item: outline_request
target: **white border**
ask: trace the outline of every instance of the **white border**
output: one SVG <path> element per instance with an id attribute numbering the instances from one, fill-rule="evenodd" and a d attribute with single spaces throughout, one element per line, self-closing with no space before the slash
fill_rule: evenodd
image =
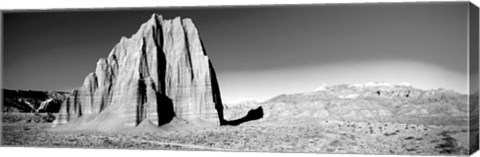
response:
<path id="1" fill-rule="evenodd" d="M 0 3 L 0 10 L 5 11 L 32 9 L 36 10 L 55 9 L 95 8 L 126 8 L 149 7 L 180 6 L 211 6 L 234 5 L 289 4 L 307 4 L 346 3 L 367 3 L 390 2 L 425 2 L 425 0 L 322 0 L 285 0 L 281 1 L 275 0 L 232 0 L 228 1 L 214 0 L 204 0 L 200 1 L 192 0 L 160 1 L 154 0 L 70 0 L 2 0 Z M 6 157 L 13 156 L 17 157 L 22 156 L 46 156 L 53 157 L 57 156 L 61 157 L 70 156 L 74 157 L 99 156 L 113 156 L 117 157 L 130 156 L 189 156 L 204 157 L 219 156 L 238 157 L 251 156 L 274 157 L 272 156 L 281 157 L 286 156 L 290 157 L 297 156 L 309 157 L 314 156 L 323 157 L 332 156 L 336 157 L 357 156 L 372 156 L 370 157 L 387 156 L 385 155 L 366 155 L 344 154 L 324 154 L 302 153 L 268 153 L 246 152 L 219 152 L 197 151 L 172 151 L 150 150 L 136 150 L 114 149 L 90 149 L 68 148 L 38 148 L 4 147 L 0 146 L 1 155 Z M 480 7 L 480 0 L 472 0 L 473 3 Z M 445 2 L 450 0 L 435 0 L 435 2 Z M 405 155 L 387 155 L 393 157 Z M 472 156 L 480 156 L 479 152 Z M 466 1 L 464 0 L 453 0 L 454 1 Z"/>

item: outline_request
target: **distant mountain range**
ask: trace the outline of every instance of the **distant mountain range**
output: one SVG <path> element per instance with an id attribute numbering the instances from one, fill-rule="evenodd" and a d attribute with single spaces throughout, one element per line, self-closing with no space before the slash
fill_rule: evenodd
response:
<path id="1" fill-rule="evenodd" d="M 238 117 L 245 114 L 246 108 L 252 108 L 258 106 L 262 106 L 265 114 L 261 121 L 284 122 L 290 121 L 294 122 L 299 119 L 310 119 L 314 120 L 325 119 L 334 119 L 356 121 L 385 121 L 407 123 L 415 123 L 447 125 L 453 124 L 458 125 L 466 125 L 468 121 L 467 117 L 469 112 L 468 95 L 461 94 L 452 90 L 438 89 L 425 90 L 412 87 L 410 84 L 403 82 L 398 84 L 383 83 L 349 84 L 334 85 L 330 86 L 323 85 L 312 91 L 302 93 L 290 94 L 282 94 L 260 103 L 252 101 L 238 105 L 229 104 L 225 113 L 229 114 L 224 117 Z M 478 92 L 472 96 L 478 98 Z M 478 107 L 472 109 L 478 111 Z"/>

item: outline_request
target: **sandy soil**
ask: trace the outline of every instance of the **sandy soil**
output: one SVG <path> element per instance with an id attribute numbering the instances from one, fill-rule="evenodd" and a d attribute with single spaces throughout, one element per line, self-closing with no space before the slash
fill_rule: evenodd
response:
<path id="1" fill-rule="evenodd" d="M 245 123 L 239 126 L 228 126 L 191 129 L 187 130 L 173 129 L 160 129 L 154 132 L 148 131 L 144 132 L 138 129 L 152 130 L 147 122 L 140 128 L 113 133 L 109 132 L 77 131 L 51 131 L 49 123 L 3 123 L 2 128 L 2 145 L 10 146 L 59 147 L 103 148 L 152 149 L 183 150 L 244 151 L 289 152 L 341 153 L 384 154 L 426 154 L 430 155 L 447 154 L 459 155 L 468 153 L 468 149 L 463 141 L 467 138 L 468 128 L 460 126 L 433 126 L 413 124 L 380 123 L 364 122 L 351 122 L 336 120 L 323 120 L 298 123 L 285 123 L 278 125 L 280 123 Z"/>

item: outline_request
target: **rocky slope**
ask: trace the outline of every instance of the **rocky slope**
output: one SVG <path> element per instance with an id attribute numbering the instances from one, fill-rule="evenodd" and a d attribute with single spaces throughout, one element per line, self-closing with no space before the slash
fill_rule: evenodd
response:
<path id="1" fill-rule="evenodd" d="M 70 128 L 81 128 L 103 130 L 112 130 L 126 126 L 136 126 L 146 119 L 158 126 L 168 123 L 174 118 L 182 119 L 195 124 L 205 124 L 220 125 L 223 121 L 222 105 L 219 88 L 214 70 L 200 39 L 196 28 L 191 19 L 183 19 L 179 17 L 172 19 L 163 19 L 161 15 L 154 14 L 146 23 L 142 24 L 139 30 L 129 38 L 122 37 L 119 43 L 115 46 L 106 59 L 99 59 L 95 72 L 91 73 L 86 77 L 82 87 L 76 90 L 72 94 L 62 106 L 54 126 L 74 121 Z"/>
<path id="2" fill-rule="evenodd" d="M 450 124 L 459 124 L 466 125 L 469 108 L 468 104 L 468 96 L 457 93 L 451 90 L 440 89 L 424 90 L 415 88 L 407 84 L 367 83 L 369 84 L 348 84 L 329 86 L 322 86 L 313 91 L 309 92 L 293 94 L 286 94 L 280 95 L 258 104 L 264 108 L 265 115 L 261 121 L 293 121 L 298 118 L 305 119 L 330 119 L 353 120 L 357 121 L 368 120 L 411 123 Z"/>
<path id="3" fill-rule="evenodd" d="M 4 113 L 21 112 L 29 112 L 37 113 L 44 112 L 55 113 L 59 112 L 60 106 L 63 102 L 69 96 L 69 92 L 47 91 L 42 91 L 20 90 L 15 90 L 3 89 L 3 99 L 2 110 Z"/>

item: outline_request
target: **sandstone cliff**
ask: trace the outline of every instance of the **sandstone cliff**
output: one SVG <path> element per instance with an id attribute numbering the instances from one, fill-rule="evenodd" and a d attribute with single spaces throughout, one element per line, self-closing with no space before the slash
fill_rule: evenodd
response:
<path id="1" fill-rule="evenodd" d="M 53 125 L 65 124 L 70 121 L 76 121 L 85 128 L 94 129 L 102 128 L 111 129 L 122 126 L 136 126 L 145 120 L 149 120 L 156 125 L 162 125 L 171 121 L 174 117 L 185 120 L 191 123 L 195 123 L 220 125 L 223 120 L 222 105 L 219 89 L 214 70 L 200 39 L 196 28 L 191 19 L 182 19 L 178 17 L 171 20 L 163 19 L 161 15 L 154 14 L 146 23 L 142 24 L 139 30 L 129 38 L 122 37 L 119 43 L 115 46 L 106 59 L 99 59 L 95 72 L 91 73 L 86 77 L 82 87 L 76 90 L 72 94 L 62 106 L 59 114 Z"/>

